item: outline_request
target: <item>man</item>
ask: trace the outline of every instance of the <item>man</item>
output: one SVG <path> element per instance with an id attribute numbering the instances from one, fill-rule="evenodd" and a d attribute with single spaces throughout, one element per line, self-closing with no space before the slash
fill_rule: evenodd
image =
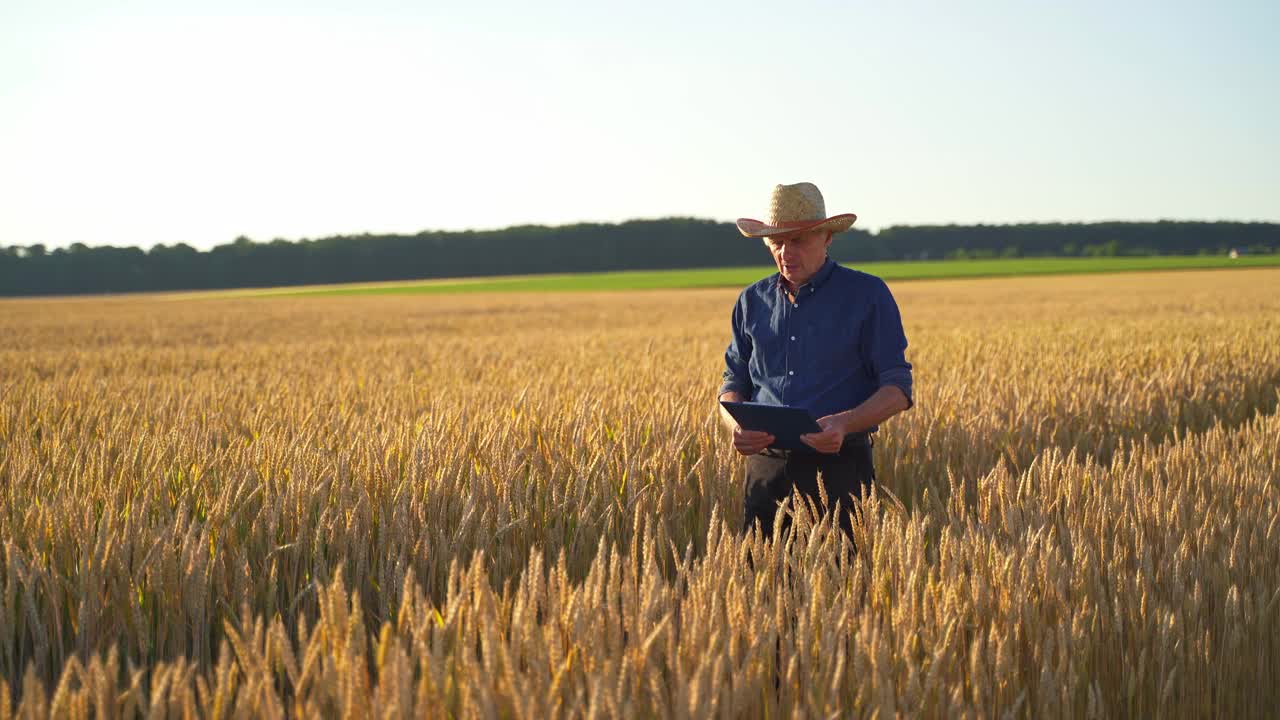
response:
<path id="1" fill-rule="evenodd" d="M 852 542 L 852 498 L 868 489 L 874 478 L 871 435 L 880 423 L 912 406 L 912 368 L 903 355 L 907 344 L 895 300 L 882 279 L 837 265 L 828 255 L 833 233 L 847 231 L 857 218 L 853 213 L 827 217 L 823 197 L 811 182 L 774 187 L 768 223 L 743 217 L 736 224 L 744 236 L 764 239 L 779 272 L 744 289 L 732 312 L 732 340 L 727 347 L 720 401 L 748 401 L 805 408 L 817 419 L 822 432 L 801 436 L 807 450 L 769 450 L 773 435 L 743 429 L 722 409 L 725 424 L 732 430 L 735 450 L 746 457 L 744 531 L 759 523 L 765 536 L 771 535 L 778 505 L 796 489 L 827 513 L 838 506 L 840 526 Z M 823 506 L 819 482 L 829 502 Z"/>

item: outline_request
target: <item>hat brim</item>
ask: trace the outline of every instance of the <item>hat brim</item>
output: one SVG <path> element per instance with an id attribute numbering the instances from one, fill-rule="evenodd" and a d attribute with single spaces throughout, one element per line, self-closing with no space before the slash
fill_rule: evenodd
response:
<path id="1" fill-rule="evenodd" d="M 747 218 L 741 218 L 736 221 L 737 228 L 746 237 L 757 238 L 792 235 L 817 230 L 828 230 L 834 233 L 843 232 L 847 230 L 853 225 L 857 218 L 856 214 L 846 213 L 810 223 L 799 225 L 775 226 L 758 220 Z"/>

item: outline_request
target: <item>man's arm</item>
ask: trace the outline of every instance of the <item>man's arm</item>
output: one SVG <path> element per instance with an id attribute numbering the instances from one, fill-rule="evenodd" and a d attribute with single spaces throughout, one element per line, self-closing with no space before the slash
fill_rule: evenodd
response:
<path id="1" fill-rule="evenodd" d="M 726 367 L 718 399 L 722 401 L 742 402 L 749 399 L 748 393 L 752 390 L 748 361 L 754 349 L 751 340 L 745 331 L 745 293 L 735 305 L 731 320 L 732 339 L 725 353 Z M 723 406 L 718 406 L 722 422 L 732 433 L 735 450 L 744 455 L 756 455 L 774 442 L 774 437 L 768 433 L 744 430 Z"/>
<path id="2" fill-rule="evenodd" d="M 832 415 L 827 417 L 838 423 L 845 433 L 863 432 L 910 408 L 910 402 L 901 388 L 895 385 L 885 385 L 880 388 L 868 399 L 853 409 Z"/>
<path id="3" fill-rule="evenodd" d="M 727 410 L 722 405 L 718 405 L 719 411 L 722 422 L 726 428 L 732 432 L 739 429 L 737 422 Z M 720 394 L 718 398 L 719 402 L 740 402 L 744 401 L 740 393 L 733 391 L 728 391 Z"/>
<path id="4" fill-rule="evenodd" d="M 902 389 L 895 385 L 886 385 L 881 387 L 869 398 L 855 408 L 817 419 L 822 432 L 802 435 L 801 440 L 820 452 L 834 453 L 839 451 L 845 435 L 849 433 L 862 432 L 874 427 L 909 408 L 911 404 Z"/>
<path id="5" fill-rule="evenodd" d="M 725 366 L 718 398 L 725 400 L 731 393 L 735 401 L 749 400 L 754 388 L 750 377 L 749 362 L 754 349 L 752 340 L 745 328 L 745 294 L 735 304 L 731 318 L 731 340 L 724 354 Z"/>

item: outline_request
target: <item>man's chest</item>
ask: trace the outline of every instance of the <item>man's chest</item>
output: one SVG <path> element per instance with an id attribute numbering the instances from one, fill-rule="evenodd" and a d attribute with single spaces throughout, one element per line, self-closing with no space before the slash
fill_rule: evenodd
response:
<path id="1" fill-rule="evenodd" d="M 867 311 L 855 302 L 837 302 L 835 298 L 806 297 L 802 294 L 794 299 L 780 292 L 773 302 L 762 303 L 746 316 L 744 331 L 750 339 L 759 364 L 769 374 L 785 374 L 792 376 L 801 369 L 823 371 L 829 367 L 846 366 L 857 357 Z"/>

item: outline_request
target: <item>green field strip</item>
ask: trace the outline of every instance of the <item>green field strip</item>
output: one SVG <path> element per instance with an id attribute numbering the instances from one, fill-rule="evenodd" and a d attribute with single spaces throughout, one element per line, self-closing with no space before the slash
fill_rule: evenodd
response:
<path id="1" fill-rule="evenodd" d="M 295 289 L 280 288 L 260 293 L 241 291 L 237 294 L 261 296 L 311 296 L 509 292 L 597 291 L 742 287 L 774 272 L 773 268 L 766 266 L 749 267 L 569 274 L 459 279 L 437 279 L 391 283 L 325 286 Z M 1223 256 L 1175 256 L 1084 258 L 1041 258 L 842 263 L 890 281 L 1157 271 L 1280 267 L 1280 255 L 1256 255 L 1233 259 Z"/>

